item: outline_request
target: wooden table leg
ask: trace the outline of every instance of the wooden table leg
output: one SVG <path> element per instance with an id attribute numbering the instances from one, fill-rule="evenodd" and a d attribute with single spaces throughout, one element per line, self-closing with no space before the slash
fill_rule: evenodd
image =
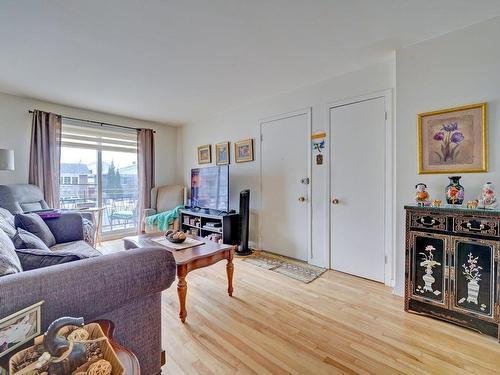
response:
<path id="1" fill-rule="evenodd" d="M 186 278 L 187 272 L 185 267 L 178 267 L 177 273 L 178 279 L 177 289 L 179 300 L 180 308 L 179 317 L 184 324 L 187 316 L 186 303 L 187 289 L 187 285 Z"/>
<path id="2" fill-rule="evenodd" d="M 226 268 L 228 281 L 228 292 L 229 296 L 232 296 L 233 292 L 233 285 L 232 285 L 234 269 L 234 265 L 232 261 L 233 259 L 234 254 L 232 250 L 230 250 L 228 255 Z"/>

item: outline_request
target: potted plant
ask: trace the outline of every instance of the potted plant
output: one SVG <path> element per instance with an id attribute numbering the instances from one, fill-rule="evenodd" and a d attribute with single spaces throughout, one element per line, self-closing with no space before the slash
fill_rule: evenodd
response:
<path id="1" fill-rule="evenodd" d="M 424 281 L 425 285 L 422 290 L 426 291 L 433 292 L 432 284 L 435 282 L 435 278 L 432 276 L 433 272 L 432 269 L 436 266 L 440 266 L 441 264 L 433 259 L 434 255 L 433 253 L 436 249 L 432 245 L 428 245 L 425 249 L 426 254 L 425 252 L 418 253 L 422 256 L 422 260 L 420 264 L 421 267 L 425 267 L 425 275 L 422 277 Z"/>
<path id="2" fill-rule="evenodd" d="M 478 296 L 480 287 L 478 282 L 481 280 L 481 275 L 480 271 L 482 267 L 477 265 L 478 257 L 473 257 L 471 253 L 469 253 L 467 263 L 462 265 L 462 272 L 468 282 L 467 286 L 468 288 L 468 293 L 467 302 L 478 304 Z"/>

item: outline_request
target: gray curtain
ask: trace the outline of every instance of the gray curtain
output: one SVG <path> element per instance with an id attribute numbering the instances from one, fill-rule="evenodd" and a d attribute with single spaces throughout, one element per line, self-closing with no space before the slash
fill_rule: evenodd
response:
<path id="1" fill-rule="evenodd" d="M 143 217 L 143 210 L 151 207 L 151 190 L 155 185 L 155 160 L 154 137 L 154 131 L 151 129 L 138 129 L 138 177 L 139 189 L 138 214 L 137 216 L 141 221 Z M 144 227 L 140 221 L 137 227 L 140 233 Z"/>
<path id="2" fill-rule="evenodd" d="M 61 116 L 51 113 L 35 110 L 33 114 L 31 136 L 30 156 L 29 165 L 29 183 L 39 186 L 49 207 L 58 208 L 59 204 L 60 157 L 61 151 L 61 128 L 62 120 Z"/>

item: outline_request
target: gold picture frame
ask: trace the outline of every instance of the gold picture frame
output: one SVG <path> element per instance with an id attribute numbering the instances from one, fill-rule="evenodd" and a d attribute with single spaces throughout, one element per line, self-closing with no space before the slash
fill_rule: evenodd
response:
<path id="1" fill-rule="evenodd" d="M 244 139 L 246 140 L 242 140 L 235 142 L 235 150 L 234 148 L 235 155 L 235 159 L 236 163 L 241 163 L 254 161 L 254 154 L 253 139 Z"/>
<path id="2" fill-rule="evenodd" d="M 0 352 L 0 357 L 1 357 L 30 341 L 41 334 L 41 306 L 45 301 L 41 301 L 12 314 L 4 318 L 0 319 L 0 333 L 5 336 L 2 340 L 7 340 L 5 349 Z M 11 336 L 9 330 L 13 332 Z"/>
<path id="3" fill-rule="evenodd" d="M 212 161 L 211 149 L 211 145 L 209 144 L 207 145 L 203 145 L 198 147 L 198 164 L 210 164 Z"/>
<path id="4" fill-rule="evenodd" d="M 418 174 L 430 174 L 473 173 L 488 172 L 488 164 L 487 102 L 417 114 L 418 162 Z"/>
<path id="5" fill-rule="evenodd" d="M 216 165 L 226 165 L 230 164 L 230 144 L 231 143 L 227 142 L 216 143 L 215 147 Z"/>

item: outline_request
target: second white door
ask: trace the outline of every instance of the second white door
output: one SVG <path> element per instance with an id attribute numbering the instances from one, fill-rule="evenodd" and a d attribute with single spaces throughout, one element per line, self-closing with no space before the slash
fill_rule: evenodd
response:
<path id="1" fill-rule="evenodd" d="M 385 214 L 386 192 L 386 165 L 385 158 L 386 120 L 385 97 L 380 97 L 330 109 L 331 145 L 331 267 L 336 270 L 378 281 L 384 282 L 385 260 Z"/>
<path id="2" fill-rule="evenodd" d="M 261 145 L 262 202 L 261 217 L 261 245 L 262 249 L 286 256 L 306 261 L 308 260 L 309 223 L 308 210 L 309 203 L 308 156 L 308 137 L 310 125 L 310 115 L 308 111 L 272 119 L 261 123 L 262 140 Z"/>

